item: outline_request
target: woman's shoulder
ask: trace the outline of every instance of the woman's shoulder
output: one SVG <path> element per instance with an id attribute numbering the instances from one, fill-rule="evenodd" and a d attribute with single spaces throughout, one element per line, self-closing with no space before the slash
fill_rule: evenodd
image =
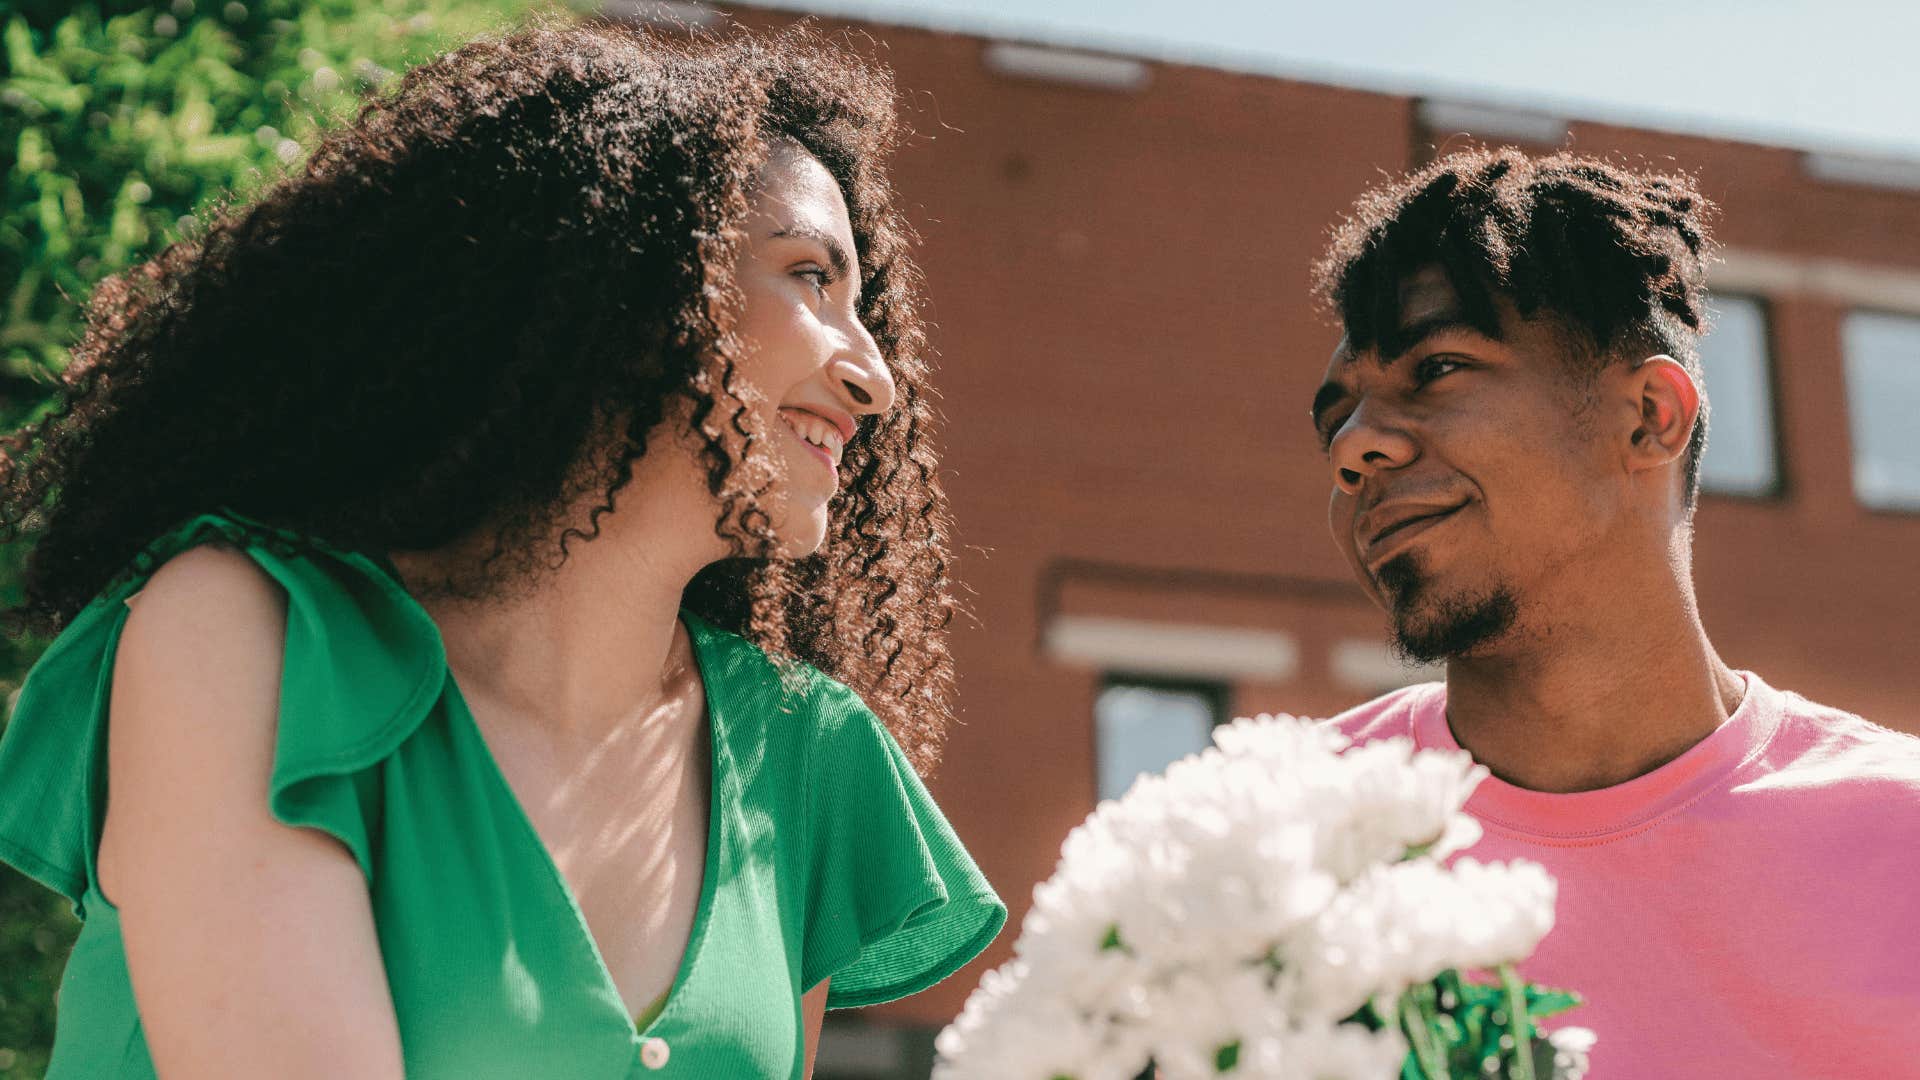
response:
<path id="1" fill-rule="evenodd" d="M 681 614 L 695 642 L 709 693 L 735 720 L 757 718 L 795 728 L 813 739 L 884 727 L 856 690 L 811 664 L 792 658 L 775 658 L 745 636 L 723 628 L 688 610 Z"/>
<path id="2" fill-rule="evenodd" d="M 886 726 L 853 688 L 810 665 L 773 659 L 749 641 L 692 615 L 687 622 L 701 656 L 704 675 L 740 767 L 754 762 L 756 777 L 777 776 L 787 806 L 801 816 L 799 849 L 803 919 L 802 988 L 830 979 L 829 1008 L 876 1004 L 916 992 L 947 976 L 979 952 L 1004 924 L 1005 910 Z"/>
<path id="3" fill-rule="evenodd" d="M 223 542 L 196 545 L 169 555 L 121 601 L 130 609 L 121 632 L 120 654 L 136 644 L 143 648 L 177 649 L 185 645 L 184 635 L 223 632 L 244 639 L 277 642 L 283 635 L 287 594 L 261 566 L 238 549 Z"/>
<path id="4" fill-rule="evenodd" d="M 899 774 L 913 770 L 887 726 L 854 689 L 815 666 L 788 658 L 775 658 L 741 634 L 725 630 L 690 613 L 683 613 L 700 660 L 717 739 L 725 745 L 743 782 L 741 792 L 759 792 L 761 797 L 799 800 L 808 819 L 899 786 Z"/>
<path id="5" fill-rule="evenodd" d="M 203 646 L 227 640 L 264 662 L 278 661 L 283 682 L 283 708 L 316 693 L 338 705 L 352 699 L 384 717 L 416 706 L 444 680 L 445 655 L 436 625 L 389 570 L 369 556 L 226 509 L 198 514 L 157 536 L 136 555 L 122 574 L 67 626 L 28 675 L 20 707 L 35 684 L 87 679 L 132 649 L 164 650 L 183 666 Z"/>
<path id="6" fill-rule="evenodd" d="M 107 787 L 108 715 L 116 689 L 131 695 L 203 695 L 262 679 L 274 680 L 272 787 L 276 813 L 287 816 L 313 785 L 357 773 L 393 751 L 419 723 L 445 686 L 445 657 L 436 627 L 398 582 L 373 561 L 229 512 L 198 515 L 148 543 L 125 572 L 67 625 L 26 675 L 0 743 L 0 787 L 10 794 L 0 805 L 0 856 L 78 903 L 98 875 L 95 860 Z M 132 688 L 122 685 L 123 666 L 145 675 Z"/>
<path id="7" fill-rule="evenodd" d="M 100 657 L 102 679 L 111 683 L 109 739 L 113 746 L 171 747 L 190 760 L 195 752 L 238 753 L 242 745 L 256 738 L 272 739 L 271 691 L 282 665 L 288 595 L 257 564 L 235 549 L 207 544 L 182 551 L 166 559 L 124 603 L 130 610 L 122 617 L 117 642 Z M 114 758 L 142 769 L 155 765 L 150 756 L 114 750 Z M 264 689 L 267 708 L 233 708 L 234 700 L 258 701 Z M 215 714 L 230 722 L 208 725 L 202 718 Z"/>
<path id="8" fill-rule="evenodd" d="M 383 602 L 349 605 L 341 611 L 381 608 L 405 620 L 416 607 L 390 569 L 366 555 L 334 546 L 324 539 L 223 508 L 195 514 L 150 537 L 55 638 L 49 652 L 68 639 L 94 633 L 103 622 L 117 627 L 125 613 L 119 608 L 161 596 L 172 617 L 190 616 L 197 610 L 221 610 L 223 603 L 279 593 L 282 597 L 332 609 L 343 599 L 359 596 Z"/>

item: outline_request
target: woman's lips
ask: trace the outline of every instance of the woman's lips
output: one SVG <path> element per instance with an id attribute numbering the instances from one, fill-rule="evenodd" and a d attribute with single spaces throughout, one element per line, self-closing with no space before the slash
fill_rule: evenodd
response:
<path id="1" fill-rule="evenodd" d="M 826 449 L 815 444 L 802 437 L 799 433 L 783 416 L 782 428 L 787 431 L 792 441 L 823 464 L 837 481 L 838 475 L 838 468 L 832 456 Z"/>

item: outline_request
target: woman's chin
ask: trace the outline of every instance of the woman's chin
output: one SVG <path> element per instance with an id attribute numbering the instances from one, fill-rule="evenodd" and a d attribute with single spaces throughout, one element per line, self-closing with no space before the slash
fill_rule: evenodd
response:
<path id="1" fill-rule="evenodd" d="M 795 560 L 805 558 L 818 552 L 826 543 L 828 520 L 827 510 L 824 505 L 817 509 L 802 515 L 798 521 L 780 523 L 775 532 L 777 557 Z"/>

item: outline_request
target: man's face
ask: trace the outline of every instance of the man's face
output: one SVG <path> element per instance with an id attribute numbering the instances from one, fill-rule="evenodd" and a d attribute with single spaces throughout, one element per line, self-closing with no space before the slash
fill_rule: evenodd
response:
<path id="1" fill-rule="evenodd" d="M 1498 340 L 1472 328 L 1443 272 L 1431 267 L 1408 278 L 1401 288 L 1401 334 L 1382 336 L 1411 343 L 1403 353 L 1383 357 L 1377 348 L 1356 355 L 1345 341 L 1335 352 L 1314 403 L 1314 422 L 1327 449 L 1333 485 L 1329 515 L 1333 537 L 1371 596 L 1389 612 L 1399 651 L 1415 660 L 1432 661 L 1494 649 L 1526 625 L 1530 601 L 1602 543 L 1625 498 L 1619 461 L 1591 416 L 1591 389 L 1582 385 L 1566 333 L 1549 320 L 1523 319 L 1502 299 Z"/>

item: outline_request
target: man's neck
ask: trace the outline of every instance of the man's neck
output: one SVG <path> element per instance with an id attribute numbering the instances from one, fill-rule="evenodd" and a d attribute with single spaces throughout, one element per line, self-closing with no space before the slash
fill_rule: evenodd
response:
<path id="1" fill-rule="evenodd" d="M 1739 707 L 1745 682 L 1717 657 L 1700 624 L 1688 582 L 1680 581 L 1649 593 L 1631 588 L 1612 594 L 1634 597 L 1634 611 L 1624 612 L 1593 606 L 1591 597 L 1537 605 L 1537 610 L 1591 612 L 1592 618 L 1555 618 L 1548 627 L 1516 632 L 1514 645 L 1486 656 L 1454 659 L 1448 669 L 1448 721 L 1456 740 L 1499 779 L 1523 788 L 1546 792 L 1586 791 L 1621 784 L 1670 762 L 1714 732 Z"/>

